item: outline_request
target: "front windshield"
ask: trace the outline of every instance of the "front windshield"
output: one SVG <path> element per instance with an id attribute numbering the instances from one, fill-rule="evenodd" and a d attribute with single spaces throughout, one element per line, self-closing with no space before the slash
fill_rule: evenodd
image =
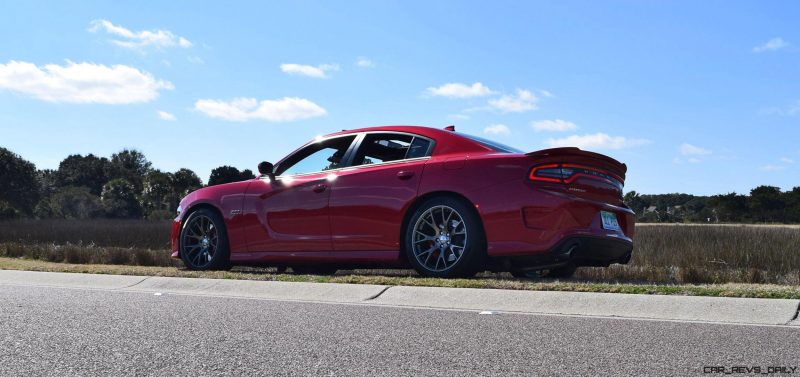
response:
<path id="1" fill-rule="evenodd" d="M 456 134 L 474 141 L 479 143 L 484 146 L 496 151 L 506 153 L 524 153 L 524 151 L 518 149 L 507 145 L 490 140 L 483 138 L 467 134 L 456 132 Z"/>

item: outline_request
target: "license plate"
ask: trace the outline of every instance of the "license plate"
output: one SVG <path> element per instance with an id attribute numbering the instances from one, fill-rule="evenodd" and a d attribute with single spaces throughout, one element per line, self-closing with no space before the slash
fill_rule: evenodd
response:
<path id="1" fill-rule="evenodd" d="M 602 226 L 605 229 L 609 230 L 622 231 L 615 214 L 611 212 L 601 211 L 600 214 L 601 214 Z"/>

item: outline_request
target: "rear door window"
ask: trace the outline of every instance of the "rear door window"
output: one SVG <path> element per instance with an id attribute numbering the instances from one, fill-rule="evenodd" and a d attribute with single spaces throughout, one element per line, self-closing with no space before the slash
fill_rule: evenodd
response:
<path id="1" fill-rule="evenodd" d="M 383 163 L 427 156 L 428 150 L 430 146 L 430 141 L 426 139 L 405 134 L 387 133 L 371 133 L 366 135 L 361 143 L 353 161 L 353 166 L 365 165 Z"/>

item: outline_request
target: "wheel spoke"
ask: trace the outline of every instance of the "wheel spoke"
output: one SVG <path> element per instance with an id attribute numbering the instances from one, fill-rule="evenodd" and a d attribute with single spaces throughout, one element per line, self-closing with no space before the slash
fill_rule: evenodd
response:
<path id="1" fill-rule="evenodd" d="M 422 219 L 423 223 L 431 227 L 434 231 L 438 233 L 438 229 L 434 222 L 430 222 L 423 218 Z M 432 216 L 431 215 L 431 220 L 433 220 Z"/>
<path id="2" fill-rule="evenodd" d="M 446 229 L 449 224 L 450 224 L 450 220 L 455 212 L 451 210 L 448 216 L 445 220 L 444 222 Z M 453 230 L 455 229 L 454 227 Z"/>
<path id="3" fill-rule="evenodd" d="M 192 227 L 193 233 L 199 236 L 204 236 L 204 233 L 201 225 L 201 221 L 198 219 L 192 223 Z M 196 232 L 195 230 L 196 228 Z"/>
<path id="4" fill-rule="evenodd" d="M 432 252 L 435 248 L 428 251 L 428 255 L 423 263 L 423 265 L 427 266 L 430 259 L 433 254 Z"/>
<path id="5" fill-rule="evenodd" d="M 420 252 L 416 254 L 418 257 L 422 255 L 427 253 L 429 254 L 433 252 L 436 248 L 437 247 L 432 247 L 424 251 Z"/>
<path id="6" fill-rule="evenodd" d="M 194 255 L 195 250 L 199 250 L 202 248 L 198 245 L 196 245 L 194 246 L 188 247 L 188 249 L 185 248 L 185 251 L 188 258 L 192 258 L 193 253 Z"/>
<path id="7" fill-rule="evenodd" d="M 456 256 L 456 261 L 463 253 L 464 248 L 459 246 L 453 245 L 451 243 L 450 248 L 451 252 Z M 456 248 L 460 249 L 460 250 L 457 254 L 456 252 Z"/>

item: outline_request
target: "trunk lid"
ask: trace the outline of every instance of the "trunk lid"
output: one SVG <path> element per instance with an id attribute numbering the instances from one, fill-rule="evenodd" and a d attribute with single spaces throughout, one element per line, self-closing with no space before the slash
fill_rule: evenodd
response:
<path id="1" fill-rule="evenodd" d="M 525 154 L 532 159 L 533 165 L 530 174 L 530 179 L 539 183 L 560 186 L 571 194 L 589 199 L 601 201 L 618 205 L 622 203 L 622 194 L 627 166 L 613 158 L 597 153 L 582 150 L 575 147 L 566 147 L 541 150 Z"/>

